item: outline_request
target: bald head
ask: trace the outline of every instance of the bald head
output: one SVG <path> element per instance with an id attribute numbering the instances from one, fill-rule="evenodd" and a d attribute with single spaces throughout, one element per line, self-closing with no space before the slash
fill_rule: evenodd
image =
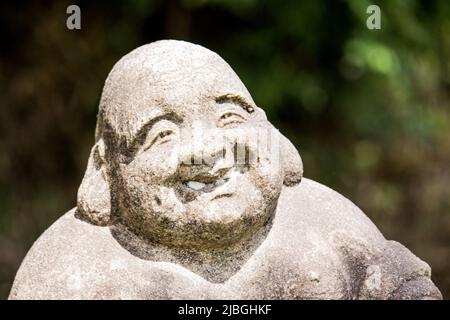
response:
<path id="1" fill-rule="evenodd" d="M 231 101 L 250 111 L 255 111 L 257 108 L 246 88 L 232 69 L 219 55 L 201 46 L 182 41 L 170 40 L 162 40 L 137 48 L 125 56 L 114 66 L 107 79 L 103 91 L 100 106 L 99 121 L 97 133 L 97 139 L 101 137 L 103 133 L 104 124 L 107 124 L 123 143 L 129 146 L 141 129 L 154 119 L 169 114 L 182 119 L 184 114 L 214 108 L 216 103 Z"/>

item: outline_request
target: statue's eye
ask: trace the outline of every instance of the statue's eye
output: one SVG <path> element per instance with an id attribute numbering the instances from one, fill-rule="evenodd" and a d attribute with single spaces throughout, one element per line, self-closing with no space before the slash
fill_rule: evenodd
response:
<path id="1" fill-rule="evenodd" d="M 167 136 L 173 133 L 172 132 L 171 130 L 165 130 L 167 131 L 160 132 L 157 138 L 162 139 Z"/>
<path id="2" fill-rule="evenodd" d="M 242 123 L 246 121 L 246 118 L 239 114 L 234 112 L 226 112 L 220 117 L 219 122 L 219 126 L 223 127 L 235 125 Z"/>
<path id="3" fill-rule="evenodd" d="M 165 130 L 160 132 L 152 139 L 150 144 L 144 148 L 144 151 L 148 150 L 150 148 L 154 145 L 157 144 L 163 144 L 170 141 L 170 137 L 174 132 L 171 130 Z"/>

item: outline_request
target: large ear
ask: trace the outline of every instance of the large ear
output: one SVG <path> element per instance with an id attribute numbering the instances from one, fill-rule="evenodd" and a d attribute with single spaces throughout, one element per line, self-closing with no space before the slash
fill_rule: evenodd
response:
<path id="1" fill-rule="evenodd" d="M 103 139 L 99 139 L 91 150 L 86 171 L 83 179 L 78 191 L 77 202 L 78 215 L 82 218 L 96 225 L 107 225 L 110 221 L 111 203 L 110 188 L 106 173 L 105 160 L 105 145 Z"/>
<path id="2" fill-rule="evenodd" d="M 281 162 L 284 173 L 284 177 L 283 184 L 286 186 L 292 186 L 298 184 L 301 180 L 303 176 L 303 165 L 302 160 L 297 150 L 291 142 L 284 136 L 280 132 L 280 142 L 281 152 L 280 154 L 281 158 Z"/>

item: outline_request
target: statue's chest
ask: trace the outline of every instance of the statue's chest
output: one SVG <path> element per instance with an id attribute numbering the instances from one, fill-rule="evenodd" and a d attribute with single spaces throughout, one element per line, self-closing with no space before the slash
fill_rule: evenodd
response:
<path id="1" fill-rule="evenodd" d="M 259 256 L 252 259 L 234 276 L 223 286 L 230 288 L 233 295 L 246 299 L 350 299 L 352 290 L 349 286 L 350 281 L 346 267 L 337 253 L 329 247 L 322 244 L 316 245 L 310 244 L 306 246 L 299 245 L 295 248 L 289 245 L 272 250 L 268 250 Z"/>
<path id="2" fill-rule="evenodd" d="M 149 299 L 171 299 L 175 298 L 190 299 L 348 299 L 352 298 L 351 280 L 348 275 L 348 271 L 340 256 L 329 243 L 314 235 L 306 235 L 289 242 L 283 242 L 281 237 L 266 242 L 233 274 L 223 281 L 215 281 L 206 277 L 192 268 L 175 263 L 157 263 L 149 261 L 142 261 L 138 264 L 130 262 L 126 265 L 141 266 L 138 271 L 132 272 L 133 278 L 138 274 L 146 281 L 136 281 L 135 286 L 140 289 L 136 293 L 140 298 Z"/>

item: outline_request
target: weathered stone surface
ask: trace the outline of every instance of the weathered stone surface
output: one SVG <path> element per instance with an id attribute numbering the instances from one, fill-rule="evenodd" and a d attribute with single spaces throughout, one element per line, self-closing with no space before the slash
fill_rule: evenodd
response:
<path id="1" fill-rule="evenodd" d="M 118 62 L 109 75 L 102 94 L 96 132 L 96 139 L 78 195 L 77 206 L 59 219 L 36 242 L 20 266 L 9 299 L 316 299 L 438 299 L 442 296 L 430 279 L 430 267 L 397 242 L 386 240 L 369 219 L 351 202 L 327 187 L 303 177 L 303 166 L 297 149 L 267 121 L 263 110 L 257 107 L 243 84 L 224 60 L 209 50 L 186 42 L 169 40 L 156 42 L 136 49 Z"/>

